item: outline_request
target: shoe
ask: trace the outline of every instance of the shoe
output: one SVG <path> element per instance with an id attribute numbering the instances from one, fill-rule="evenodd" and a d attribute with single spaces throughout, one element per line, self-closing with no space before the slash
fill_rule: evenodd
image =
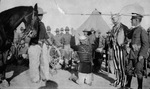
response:
<path id="1" fill-rule="evenodd" d="M 92 82 L 86 85 L 92 86 Z"/>
<path id="2" fill-rule="evenodd" d="M 2 86 L 5 87 L 9 87 L 9 84 L 7 80 L 3 80 L 2 82 Z"/>
<path id="3" fill-rule="evenodd" d="M 112 86 L 116 87 L 121 83 L 119 81 L 115 80 L 115 82 L 109 84 Z"/>
<path id="4" fill-rule="evenodd" d="M 98 73 L 103 73 L 103 70 L 99 70 Z"/>
<path id="5" fill-rule="evenodd" d="M 148 77 L 150 77 L 150 73 L 149 72 Z"/>

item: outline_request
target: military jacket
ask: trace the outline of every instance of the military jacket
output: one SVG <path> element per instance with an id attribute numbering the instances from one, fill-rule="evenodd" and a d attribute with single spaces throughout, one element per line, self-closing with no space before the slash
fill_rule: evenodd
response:
<path id="1" fill-rule="evenodd" d="M 139 56 L 144 56 L 142 57 L 147 58 L 148 55 L 147 54 L 149 46 L 148 40 L 148 36 L 146 31 L 144 30 L 146 29 L 144 29 L 140 26 L 137 27 L 132 29 L 132 33 L 130 47 L 131 49 L 130 54 L 129 58 L 130 56 L 130 59 L 134 59 L 138 57 Z"/>

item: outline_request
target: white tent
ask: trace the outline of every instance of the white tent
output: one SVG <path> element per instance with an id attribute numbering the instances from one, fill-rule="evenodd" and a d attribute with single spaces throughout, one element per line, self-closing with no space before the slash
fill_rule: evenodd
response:
<path id="1" fill-rule="evenodd" d="M 105 33 L 111 29 L 109 27 L 102 17 L 100 12 L 96 9 L 92 12 L 92 13 L 82 25 L 78 28 L 77 27 L 76 34 L 76 39 L 80 36 L 78 35 L 83 35 L 83 30 L 86 29 L 89 31 L 92 29 L 90 28 L 95 28 L 93 29 L 97 31 L 96 32 L 100 31 L 102 34 L 107 34 Z M 76 41 L 77 43 L 77 40 Z"/>
<path id="2" fill-rule="evenodd" d="M 98 30 L 99 32 L 100 30 L 102 34 L 104 34 L 111 29 L 109 27 L 102 17 L 100 13 L 97 9 L 95 9 L 85 22 L 78 28 L 77 29 L 78 34 L 82 35 L 84 33 L 82 32 L 85 28 L 86 29 L 90 31 L 92 27 L 93 28 L 97 31 Z"/>

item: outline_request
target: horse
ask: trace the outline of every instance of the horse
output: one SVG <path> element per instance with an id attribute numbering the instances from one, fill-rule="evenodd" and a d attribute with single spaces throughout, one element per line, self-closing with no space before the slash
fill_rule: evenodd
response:
<path id="1" fill-rule="evenodd" d="M 0 82 L 4 81 L 5 80 L 6 82 L 5 72 L 7 65 L 7 56 L 8 51 L 11 47 L 13 43 L 14 35 L 14 29 L 15 31 L 17 27 L 23 22 L 25 24 L 26 32 L 27 34 L 29 30 L 30 31 L 36 32 L 35 31 L 37 26 L 36 23 L 38 16 L 38 11 L 37 9 L 38 7 L 36 3 L 34 7 L 30 6 L 20 6 L 12 8 L 11 8 L 0 13 Z"/>

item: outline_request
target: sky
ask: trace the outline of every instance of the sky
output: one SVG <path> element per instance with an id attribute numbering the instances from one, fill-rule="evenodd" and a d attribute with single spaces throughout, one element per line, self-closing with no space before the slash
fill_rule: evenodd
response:
<path id="1" fill-rule="evenodd" d="M 90 15 L 70 15 L 62 14 L 58 9 L 55 2 L 56 1 L 60 8 L 66 13 L 72 13 L 87 14 L 91 14 L 94 9 L 96 9 L 102 13 L 105 14 L 115 13 L 119 13 L 124 6 L 131 4 L 137 3 L 144 8 L 145 15 L 146 14 L 150 14 L 150 0 L 1 0 L 0 5 L 0 12 L 1 12 L 10 8 L 18 6 L 34 6 L 37 2 L 39 7 L 43 8 L 44 11 L 47 12 L 44 16 L 42 20 L 44 22 L 45 26 L 50 26 L 52 29 L 53 34 L 56 28 L 59 28 L 68 26 L 71 28 L 77 29 L 78 28 L 84 23 L 89 16 Z M 146 30 L 149 26 L 150 28 L 150 16 L 145 16 L 142 21 L 142 25 Z M 131 25 L 130 16 L 122 16 L 121 22 L 128 26 L 130 29 Z M 101 15 L 106 22 L 111 29 L 112 24 L 111 21 L 110 16 Z"/>

